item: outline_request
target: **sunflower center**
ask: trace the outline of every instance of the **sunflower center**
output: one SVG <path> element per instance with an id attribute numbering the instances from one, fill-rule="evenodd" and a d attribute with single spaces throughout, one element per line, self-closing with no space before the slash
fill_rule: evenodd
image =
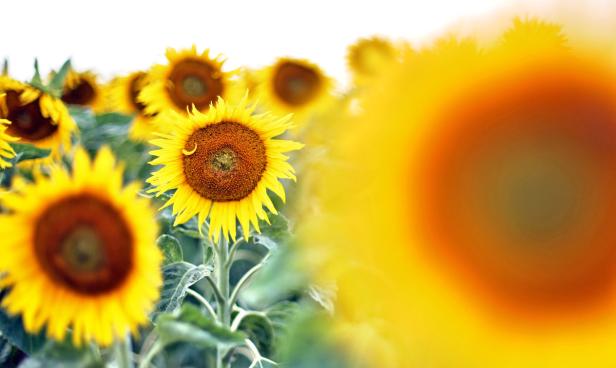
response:
<path id="1" fill-rule="evenodd" d="M 231 171 L 235 167 L 237 158 L 235 152 L 228 148 L 224 148 L 219 151 L 212 154 L 212 158 L 211 163 L 213 169 L 219 171 L 223 172 L 227 172 Z"/>
<path id="2" fill-rule="evenodd" d="M 128 226 L 119 211 L 104 200 L 89 194 L 82 194 L 65 198 L 49 206 L 37 220 L 34 235 L 35 253 L 42 267 L 50 277 L 77 293 L 90 294 L 100 294 L 113 290 L 123 282 L 131 271 L 133 238 Z"/>
<path id="3" fill-rule="evenodd" d="M 141 90 L 141 85 L 145 77 L 145 73 L 138 73 L 130 82 L 130 95 L 131 101 L 133 105 L 137 112 L 143 113 L 146 107 L 143 103 L 139 101 L 138 97 Z"/>
<path id="4" fill-rule="evenodd" d="M 173 67 L 169 75 L 169 81 L 171 82 L 168 87 L 169 96 L 175 105 L 180 109 L 184 110 L 194 104 L 197 109 L 205 109 L 212 103 L 216 101 L 217 97 L 222 95 L 224 88 L 221 71 L 215 66 L 203 61 L 194 59 L 187 59 L 179 62 Z"/>
<path id="5" fill-rule="evenodd" d="M 6 118 L 12 122 L 8 127 L 7 132 L 11 135 L 21 138 L 27 141 L 35 142 L 46 138 L 54 134 L 58 128 L 49 117 L 44 117 L 41 111 L 39 98 L 29 103 L 22 105 L 19 99 L 19 93 L 12 91 L 8 91 L 6 95 L 6 102 L 8 113 Z"/>
<path id="6" fill-rule="evenodd" d="M 77 272 L 95 272 L 101 270 L 105 262 L 105 256 L 102 241 L 95 229 L 89 226 L 79 226 L 71 231 L 62 242 L 60 249 L 60 255 L 69 267 Z"/>
<path id="7" fill-rule="evenodd" d="M 251 194 L 260 181 L 267 164 L 266 148 L 258 133 L 241 124 L 233 122 L 223 122 L 209 125 L 194 132 L 187 141 L 185 147 L 189 152 L 194 149 L 194 153 L 184 156 L 183 160 L 185 177 L 191 188 L 204 197 L 213 201 L 238 201 Z"/>
<path id="8" fill-rule="evenodd" d="M 613 230 L 613 219 L 616 213 L 616 109 L 613 103 L 616 91 L 601 78 L 595 79 L 589 70 L 576 71 L 556 66 L 552 69 L 528 70 L 514 78 L 488 84 L 466 95 L 444 112 L 443 127 L 426 146 L 427 155 L 422 167 L 423 192 L 419 195 L 425 228 L 440 257 L 451 260 L 454 266 L 489 290 L 489 295 L 500 294 L 517 306 L 572 306 L 607 295 L 616 278 L 616 235 Z"/>
<path id="9" fill-rule="evenodd" d="M 62 95 L 61 99 L 67 104 L 79 105 L 84 106 L 89 105 L 94 100 L 96 96 L 96 92 L 95 88 L 91 83 L 84 79 L 80 79 L 76 85 L 72 88 L 65 88 Z"/>
<path id="10" fill-rule="evenodd" d="M 202 96 L 206 93 L 207 89 L 207 85 L 197 76 L 193 75 L 190 75 L 185 77 L 182 81 L 182 87 L 185 93 L 190 96 L 198 98 L 198 97 Z"/>
<path id="11" fill-rule="evenodd" d="M 275 94 L 284 102 L 293 106 L 301 106 L 311 101 L 318 93 L 322 82 L 319 73 L 312 68 L 292 62 L 286 62 L 279 65 L 275 72 L 273 83 Z"/>

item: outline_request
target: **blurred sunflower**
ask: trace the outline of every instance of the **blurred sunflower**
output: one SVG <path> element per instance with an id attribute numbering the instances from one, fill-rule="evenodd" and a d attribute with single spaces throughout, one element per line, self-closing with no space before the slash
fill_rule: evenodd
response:
<path id="1" fill-rule="evenodd" d="M 87 106 L 91 108 L 97 113 L 105 109 L 105 98 L 104 87 L 99 83 L 97 75 L 90 71 L 78 72 L 72 69 L 68 72 L 64 82 L 64 86 L 61 98 L 66 104 L 71 105 Z"/>
<path id="2" fill-rule="evenodd" d="M 399 50 L 388 39 L 376 36 L 369 38 L 362 38 L 348 48 L 347 59 L 347 63 L 353 77 L 355 85 L 361 85 L 368 81 L 372 80 L 379 74 L 385 70 L 389 65 L 397 60 L 399 56 Z"/>
<path id="3" fill-rule="evenodd" d="M 146 181 L 156 186 L 152 191 L 159 195 L 169 190 L 176 190 L 164 207 L 173 205 L 173 213 L 177 215 L 175 225 L 183 223 L 198 214 L 198 224 L 202 225 L 209 214 L 209 236 L 217 242 L 222 231 L 224 237 L 236 238 L 237 219 L 241 225 L 244 235 L 248 237 L 250 224 L 259 232 L 259 219 L 269 221 L 264 206 L 272 213 L 277 213 L 268 193 L 268 189 L 285 201 L 285 191 L 279 179 L 295 179 L 294 170 L 287 161 L 286 152 L 300 149 L 302 145 L 293 141 L 274 139 L 291 127 L 290 117 L 276 118 L 268 114 L 253 115 L 255 106 L 248 106 L 246 97 L 236 106 L 229 105 L 220 99 L 204 115 L 195 108 L 187 116 L 173 112 L 165 113 L 158 117 L 169 126 L 169 133 L 161 133 L 159 139 L 153 139 L 151 143 L 161 148 L 151 152 L 156 157 L 150 164 L 163 166 Z"/>
<path id="4" fill-rule="evenodd" d="M 15 152 L 9 143 L 17 141 L 18 139 L 7 134 L 8 125 L 10 125 L 10 121 L 4 119 L 0 119 L 0 169 L 4 169 L 13 165 L 8 161 L 15 156 Z"/>
<path id="5" fill-rule="evenodd" d="M 333 100 L 332 94 L 334 85 L 333 80 L 326 75 L 319 66 L 306 60 L 287 58 L 280 58 L 272 65 L 263 69 L 258 72 L 257 97 L 267 110 L 279 115 L 294 114 L 294 119 L 299 125 L 315 114 L 319 113 L 328 108 Z"/>
<path id="6" fill-rule="evenodd" d="M 400 65 L 395 65 L 362 100 L 363 111 L 334 146 L 329 169 L 321 172 L 320 198 L 324 215 L 314 219 L 312 226 L 305 229 L 305 241 L 317 247 L 318 257 L 329 251 L 332 259 L 323 269 L 339 280 L 338 314 L 346 321 L 368 323 L 397 350 L 396 364 L 377 357 L 372 366 L 552 367 L 615 366 L 616 354 L 612 344 L 616 336 L 616 236 L 613 230 L 616 204 L 616 69 L 609 49 L 567 41 L 559 26 L 535 20 L 518 20 L 498 41 L 479 50 L 471 40 L 442 39 L 432 47 L 413 53 L 407 50 Z"/>
<path id="7" fill-rule="evenodd" d="M 168 61 L 168 65 L 155 65 L 148 74 L 147 84 L 139 95 L 139 101 L 146 106 L 145 113 L 154 115 L 169 109 L 185 114 L 193 104 L 198 110 L 204 111 L 220 97 L 226 100 L 231 100 L 237 97 L 231 79 L 235 73 L 222 71 L 224 61 L 221 55 L 214 58 L 210 57 L 209 50 L 198 53 L 195 46 L 183 50 L 167 49 L 166 56 Z"/>
<path id="8" fill-rule="evenodd" d="M 93 163 L 82 148 L 76 151 L 72 175 L 59 166 L 53 166 L 49 177 L 36 176 L 34 183 L 18 182 L 14 191 L 3 197 L 3 204 L 10 212 L 0 216 L 0 249 L 4 255 L 0 260 L 0 269 L 7 274 L 0 282 L 11 289 L 2 303 L 8 312 L 22 315 L 25 329 L 34 334 L 45 326 L 48 336 L 62 341 L 70 328 L 74 344 L 78 345 L 93 340 L 103 346 L 109 345 L 115 338 L 123 338 L 129 332 L 137 333 L 137 327 L 147 322 L 147 314 L 159 296 L 161 255 L 156 245 L 157 227 L 154 213 L 147 200 L 137 197 L 138 183 L 122 188 L 122 169 L 117 167 L 112 152 L 107 148 L 102 148 Z"/>
<path id="9" fill-rule="evenodd" d="M 61 100 L 21 82 L 2 76 L 0 80 L 0 93 L 5 93 L 0 98 L 0 117 L 11 121 L 6 130 L 9 135 L 19 138 L 21 142 L 29 143 L 41 148 L 52 149 L 51 158 L 57 158 L 62 152 L 71 149 L 71 134 L 77 130 L 76 124 L 70 115 L 65 105 Z"/>
<path id="10" fill-rule="evenodd" d="M 125 76 L 116 78 L 110 83 L 109 90 L 109 101 L 111 109 L 127 115 L 135 115 L 129 133 L 130 138 L 136 140 L 147 140 L 152 138 L 152 133 L 155 131 L 152 124 L 152 116 L 145 114 L 145 105 L 138 100 L 138 96 L 145 85 L 146 81 L 146 73 L 142 71 L 138 71 Z"/>

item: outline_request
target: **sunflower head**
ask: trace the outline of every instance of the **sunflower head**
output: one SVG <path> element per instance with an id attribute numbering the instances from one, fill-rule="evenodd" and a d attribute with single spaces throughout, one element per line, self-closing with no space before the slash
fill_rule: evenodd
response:
<path id="1" fill-rule="evenodd" d="M 57 166 L 52 167 L 49 177 L 36 176 L 34 183 L 19 182 L 14 191 L 3 197 L 3 204 L 9 211 L 0 217 L 0 236 L 4 239 L 0 247 L 5 255 L 0 261 L 0 270 L 6 274 L 1 283 L 10 288 L 2 303 L 10 313 L 22 315 L 26 331 L 36 333 L 45 326 L 48 336 L 60 340 L 64 339 L 67 329 L 71 329 L 73 341 L 77 346 L 92 340 L 106 347 L 116 338 L 122 338 L 129 332 L 137 333 L 137 327 L 147 322 L 147 315 L 159 295 L 161 255 L 155 243 L 157 228 L 154 213 L 146 199 L 137 198 L 138 184 L 122 187 L 122 170 L 116 166 L 112 153 L 108 148 L 102 148 L 93 163 L 82 148 L 76 152 L 72 174 Z"/>
<path id="2" fill-rule="evenodd" d="M 108 91 L 108 97 L 109 107 L 111 110 L 120 112 L 127 115 L 135 115 L 128 135 L 135 140 L 146 140 L 150 139 L 155 131 L 153 121 L 153 117 L 145 112 L 146 107 L 138 98 L 139 94 L 147 83 L 146 72 L 138 71 L 125 76 L 115 78 L 110 84 Z"/>
<path id="3" fill-rule="evenodd" d="M 23 142 L 32 144 L 38 147 L 52 149 L 51 158 L 57 158 L 62 152 L 70 149 L 71 143 L 71 134 L 77 130 L 76 124 L 70 115 L 64 103 L 51 95 L 25 84 L 6 77 L 0 77 L 0 93 L 4 94 L 0 99 L 0 118 L 8 119 L 12 123 L 6 127 L 6 133 L 19 139 Z"/>
<path id="4" fill-rule="evenodd" d="M 347 63 L 356 84 L 360 85 L 367 81 L 372 79 L 387 68 L 389 64 L 395 62 L 399 56 L 399 51 L 387 38 L 375 37 L 359 39 L 357 42 L 349 46 L 347 54 Z"/>
<path id="5" fill-rule="evenodd" d="M 72 69 L 67 74 L 64 83 L 61 99 L 65 104 L 72 105 L 86 106 L 92 108 L 95 112 L 102 111 L 105 107 L 105 96 L 104 87 L 99 83 L 97 75 L 91 71 L 78 72 Z"/>
<path id="6" fill-rule="evenodd" d="M 339 313 L 351 321 L 368 321 L 396 347 L 400 361 L 395 366 L 457 366 L 486 367 L 614 365 L 616 358 L 612 345 L 615 330 L 616 252 L 613 232 L 616 141 L 616 70 L 609 52 L 589 45 L 572 47 L 562 36 L 559 28 L 538 21 L 517 21 L 498 41 L 479 50 L 472 41 L 447 38 L 426 49 L 404 53 L 402 62 L 378 78 L 378 87 L 362 95 L 362 111 L 332 149 L 336 166 L 323 170 L 320 189 L 324 216 L 317 219 L 305 238 L 312 245 L 324 244 L 332 255 L 328 269 L 340 280 Z M 349 273 L 351 266 L 361 265 L 370 271 Z M 519 42 L 534 34 L 526 52 Z M 350 191 L 360 178 L 360 190 Z"/>
<path id="7" fill-rule="evenodd" d="M 258 74 L 257 96 L 267 109 L 282 116 L 293 112 L 295 120 L 301 123 L 313 114 L 321 112 L 331 104 L 332 100 L 333 82 L 317 65 L 303 59 L 281 58 L 272 65 L 261 70 Z"/>
<path id="8" fill-rule="evenodd" d="M 237 220 L 241 225 L 244 235 L 248 237 L 250 224 L 259 232 L 259 219 L 269 221 L 263 206 L 275 215 L 277 211 L 269 197 L 268 190 L 285 200 L 285 191 L 279 179 L 295 179 L 294 170 L 287 161 L 286 152 L 301 148 L 302 144 L 274 138 L 285 132 L 291 125 L 289 118 L 276 118 L 268 114 L 254 115 L 254 106 L 248 106 L 246 97 L 236 106 L 229 105 L 221 99 L 204 114 L 195 109 L 186 116 L 173 112 L 163 114 L 159 117 L 169 133 L 158 134 L 160 138 L 151 141 L 158 149 L 151 152 L 155 157 L 150 164 L 163 166 L 151 176 L 148 182 L 154 185 L 154 192 L 161 194 L 169 190 L 176 190 L 165 206 L 173 205 L 173 213 L 177 215 L 176 224 L 184 223 L 197 214 L 200 226 L 209 215 L 209 236 L 217 241 L 222 230 L 223 237 L 236 239 Z"/>
<path id="9" fill-rule="evenodd" d="M 148 74 L 147 84 L 140 93 L 139 100 L 146 106 L 145 112 L 153 115 L 169 109 L 185 114 L 188 108 L 194 105 L 199 110 L 205 111 L 220 97 L 228 100 L 236 97 L 232 82 L 233 72 L 226 72 L 222 70 L 224 61 L 221 55 L 212 58 L 208 49 L 199 54 L 194 45 L 192 48 L 183 50 L 167 49 L 166 56 L 168 61 L 168 65 L 155 65 Z"/>

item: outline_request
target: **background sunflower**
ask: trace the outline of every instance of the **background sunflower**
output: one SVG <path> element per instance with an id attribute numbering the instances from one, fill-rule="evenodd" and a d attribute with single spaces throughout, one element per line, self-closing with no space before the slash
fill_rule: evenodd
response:
<path id="1" fill-rule="evenodd" d="M 1 303 L 11 314 L 21 314 L 26 331 L 35 333 L 46 327 L 47 334 L 54 339 L 63 340 L 70 328 L 73 343 L 80 345 L 93 340 L 103 346 L 111 344 L 114 339 L 124 339 L 129 332 L 136 334 L 138 327 L 147 321 L 147 314 L 159 296 L 161 255 L 155 244 L 157 229 L 153 213 L 147 200 L 137 198 L 138 183 L 122 188 L 122 169 L 117 167 L 110 149 L 103 148 L 92 163 L 84 150 L 79 149 L 76 154 L 72 174 L 57 166 L 52 168 L 49 177 L 37 176 L 34 183 L 20 182 L 13 192 L 3 197 L 3 205 L 10 211 L 0 216 L 0 234 L 4 240 L 0 246 L 5 255 L 0 262 L 0 270 L 6 273 L 0 282 L 11 289 Z"/>

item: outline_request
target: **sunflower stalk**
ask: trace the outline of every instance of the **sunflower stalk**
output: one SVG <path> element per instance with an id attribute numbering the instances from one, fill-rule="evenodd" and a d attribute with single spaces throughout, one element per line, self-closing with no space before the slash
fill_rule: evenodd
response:
<path id="1" fill-rule="evenodd" d="M 132 356 L 132 344 L 130 336 L 127 336 L 123 339 L 118 339 L 115 343 L 114 349 L 115 353 L 115 358 L 118 368 L 134 368 Z"/>

